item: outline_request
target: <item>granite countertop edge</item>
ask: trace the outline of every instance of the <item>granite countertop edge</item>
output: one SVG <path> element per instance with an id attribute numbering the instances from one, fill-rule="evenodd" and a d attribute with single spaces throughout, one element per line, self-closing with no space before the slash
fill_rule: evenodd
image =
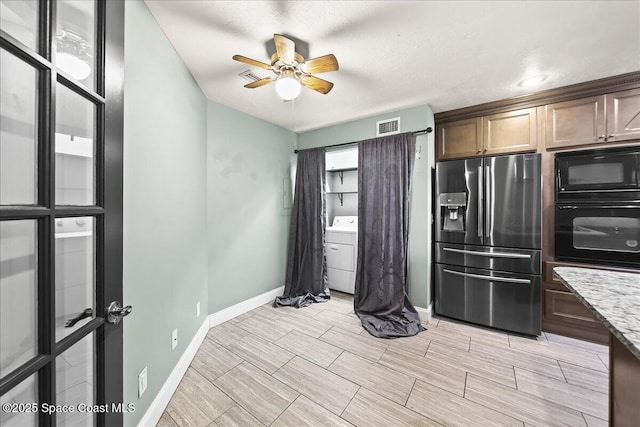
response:
<path id="1" fill-rule="evenodd" d="M 638 358 L 640 359 L 640 343 L 636 340 L 632 340 L 627 337 L 626 332 L 619 329 L 618 325 L 610 321 L 605 314 L 602 313 L 600 309 L 596 307 L 586 298 L 582 295 L 581 290 L 572 285 L 570 280 L 565 277 L 566 273 L 575 274 L 582 274 L 586 276 L 595 274 L 616 277 L 620 274 L 636 274 L 630 273 L 608 272 L 609 271 L 574 267 L 557 267 L 553 270 L 560 279 L 562 283 L 566 285 L 576 296 L 605 326 L 606 328 Z M 640 316 L 637 320 L 640 328 Z M 640 281 L 640 273 L 638 276 Z"/>

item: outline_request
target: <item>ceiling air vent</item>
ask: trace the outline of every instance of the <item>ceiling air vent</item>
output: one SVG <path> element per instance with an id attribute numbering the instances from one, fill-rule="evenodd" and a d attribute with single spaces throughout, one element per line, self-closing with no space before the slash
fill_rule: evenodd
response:
<path id="1" fill-rule="evenodd" d="M 377 122 L 376 127 L 377 132 L 375 136 L 384 136 L 389 135 L 396 134 L 400 133 L 400 117 L 396 117 L 398 118 L 389 119 Z"/>
<path id="2" fill-rule="evenodd" d="M 263 77 L 257 75 L 250 70 L 248 69 L 238 74 L 238 76 L 239 76 L 246 80 L 250 82 L 254 82 L 262 79 Z"/>

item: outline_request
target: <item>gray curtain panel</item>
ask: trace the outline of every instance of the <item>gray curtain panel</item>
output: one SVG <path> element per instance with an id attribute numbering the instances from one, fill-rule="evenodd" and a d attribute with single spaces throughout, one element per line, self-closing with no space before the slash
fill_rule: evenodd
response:
<path id="1" fill-rule="evenodd" d="M 275 297 L 274 306 L 290 306 L 303 307 L 315 302 L 324 302 L 330 299 L 327 275 L 325 248 L 325 151 L 323 147 L 318 149 L 302 150 L 298 153 L 294 200 L 292 210 L 285 287 L 283 296 Z"/>
<path id="2" fill-rule="evenodd" d="M 411 336 L 423 331 L 418 314 L 410 302 L 406 293 L 410 179 L 413 155 L 412 135 L 408 133 L 362 141 L 359 144 L 358 185 L 358 255 L 354 301 L 354 310 L 360 319 L 364 328 L 373 336 L 384 338 Z"/>

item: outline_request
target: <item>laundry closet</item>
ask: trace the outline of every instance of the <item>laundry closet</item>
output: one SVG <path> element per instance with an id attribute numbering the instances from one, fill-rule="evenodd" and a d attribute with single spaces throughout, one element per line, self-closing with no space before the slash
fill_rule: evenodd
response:
<path id="1" fill-rule="evenodd" d="M 326 236 L 325 243 L 329 289 L 354 294 L 357 254 L 358 210 L 358 150 L 357 146 L 326 151 Z"/>

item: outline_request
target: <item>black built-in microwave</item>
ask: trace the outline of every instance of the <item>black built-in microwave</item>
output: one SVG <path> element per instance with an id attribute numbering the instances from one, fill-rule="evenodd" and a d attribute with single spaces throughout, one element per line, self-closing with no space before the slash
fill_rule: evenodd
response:
<path id="1" fill-rule="evenodd" d="M 559 153 L 555 155 L 556 189 L 556 202 L 569 202 L 578 201 L 582 202 L 612 200 L 627 201 L 634 200 L 640 202 L 640 145 L 636 146 L 581 151 L 575 152 Z"/>
<path id="2" fill-rule="evenodd" d="M 632 267 L 640 268 L 640 144 L 636 146 L 582 151 L 556 154 L 555 159 L 556 184 L 555 199 L 555 257 L 559 260 Z"/>

